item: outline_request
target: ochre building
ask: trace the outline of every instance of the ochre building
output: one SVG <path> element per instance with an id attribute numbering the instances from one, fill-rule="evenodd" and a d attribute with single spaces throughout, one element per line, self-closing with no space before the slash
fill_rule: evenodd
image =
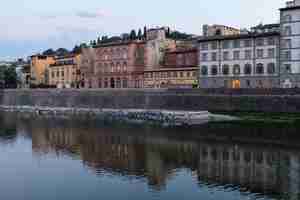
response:
<path id="1" fill-rule="evenodd" d="M 54 56 L 35 55 L 33 55 L 32 57 L 31 55 L 30 68 L 30 75 L 31 79 L 30 84 L 33 85 L 38 85 L 42 84 L 46 85 L 49 84 L 48 74 L 48 70 L 50 65 L 55 63 L 55 61 Z"/>
<path id="2" fill-rule="evenodd" d="M 79 54 L 68 54 L 70 55 L 63 56 L 59 56 L 55 58 L 55 63 L 51 64 L 49 67 L 49 85 L 59 88 L 79 88 L 80 86 L 80 79 L 81 81 L 79 66 L 78 68 L 78 64 L 80 61 L 81 55 Z"/>

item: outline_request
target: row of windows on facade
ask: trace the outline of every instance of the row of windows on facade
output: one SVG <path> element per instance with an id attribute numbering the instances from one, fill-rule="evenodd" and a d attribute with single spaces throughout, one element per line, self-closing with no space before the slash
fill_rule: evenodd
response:
<path id="1" fill-rule="evenodd" d="M 65 71 L 61 71 L 57 70 L 56 72 L 54 71 L 51 72 L 51 77 L 53 78 L 57 77 L 57 78 L 61 77 L 65 77 Z M 70 74 L 68 69 L 66 72 L 66 76 L 69 76 Z M 77 74 L 74 72 L 72 72 L 72 75 L 74 76 Z"/>
<path id="2" fill-rule="evenodd" d="M 122 66 L 121 63 L 115 63 L 117 64 L 112 63 L 108 64 L 109 63 L 99 64 L 95 71 L 98 72 L 107 73 L 112 72 L 110 73 L 119 72 L 126 72 L 127 70 L 127 62 L 124 62 Z"/>
<path id="3" fill-rule="evenodd" d="M 265 58 L 265 51 L 264 49 L 257 49 L 256 54 L 256 58 Z M 267 56 L 266 58 L 275 58 L 275 49 L 273 48 L 267 50 Z M 252 59 L 253 55 L 252 54 L 252 50 L 245 50 L 244 55 L 244 59 L 248 59 L 246 60 Z M 232 58 L 233 60 L 237 60 L 242 59 L 240 51 L 233 51 L 233 55 Z M 224 53 L 223 51 L 223 60 L 230 60 L 230 53 L 229 51 L 225 51 Z M 218 54 L 217 52 L 213 52 L 212 54 L 211 52 L 211 61 L 217 61 L 218 59 Z M 201 56 L 201 61 L 208 61 L 208 53 L 202 53 Z"/>
<path id="4" fill-rule="evenodd" d="M 187 77 L 197 77 L 197 72 L 193 71 L 194 72 L 188 72 L 190 71 L 185 72 L 181 71 L 182 72 L 155 72 L 145 73 L 144 76 L 146 78 L 154 78 L 152 77 L 161 78 L 171 78 L 174 77 L 172 78 L 182 77 L 180 78 Z"/>
<path id="5" fill-rule="evenodd" d="M 56 66 L 67 65 L 74 65 L 75 64 L 74 60 L 66 60 L 62 61 L 56 61 L 54 65 Z"/>
<path id="6" fill-rule="evenodd" d="M 233 65 L 232 69 L 231 68 L 229 65 L 223 65 L 222 68 L 222 72 L 220 72 L 221 75 L 221 73 L 224 75 L 229 75 L 232 70 L 232 73 L 232 74 L 236 75 L 240 75 L 241 73 L 241 69 L 240 65 L 236 64 L 237 65 Z M 202 66 L 201 69 L 201 75 L 205 76 L 210 74 L 211 75 L 218 75 L 219 73 L 219 72 L 218 66 L 214 65 L 210 67 L 210 73 L 207 66 Z M 260 63 L 256 65 L 256 68 L 254 73 L 259 74 L 264 74 L 265 72 L 265 68 L 263 64 L 261 63 Z M 267 66 L 267 73 L 270 74 L 275 74 L 276 70 L 276 67 L 274 63 L 269 63 Z M 244 67 L 244 71 L 243 71 L 245 75 L 251 75 L 253 72 L 252 65 L 250 64 L 246 64 Z"/>
<path id="7" fill-rule="evenodd" d="M 128 78 L 124 77 L 125 78 L 118 77 L 116 78 L 110 78 L 98 79 L 98 88 L 127 88 L 129 87 L 128 82 L 129 84 Z M 137 79 L 132 81 L 134 81 L 134 86 L 135 88 L 139 88 L 142 87 L 142 81 Z M 91 89 L 92 87 L 92 82 L 93 81 L 89 80 L 88 84 Z"/>
<path id="8" fill-rule="evenodd" d="M 236 48 L 248 47 L 252 47 L 253 43 L 253 40 L 249 39 L 245 40 L 236 40 L 230 41 L 232 40 L 226 40 L 221 42 L 221 46 L 223 49 Z M 255 40 L 256 47 L 257 46 L 262 46 L 267 45 L 271 46 L 276 45 L 276 41 L 275 38 L 266 38 L 268 39 L 263 38 L 259 38 Z M 219 43 L 216 41 L 208 43 L 202 43 L 201 46 L 201 50 L 207 50 L 211 49 L 214 50 L 218 49 Z"/>
<path id="9" fill-rule="evenodd" d="M 210 158 L 216 161 L 222 158 L 225 162 L 226 161 L 230 160 L 230 158 L 234 161 L 243 161 L 247 163 L 251 163 L 249 162 L 254 161 L 258 164 L 263 164 L 264 162 L 270 166 L 276 164 L 276 160 L 278 160 L 278 156 L 276 154 L 267 152 L 252 152 L 248 151 L 240 152 L 230 151 L 229 149 L 225 149 L 222 151 L 217 150 L 219 149 L 212 149 L 208 150 L 205 147 L 201 149 L 201 160 L 206 160 Z M 285 158 L 285 161 L 289 161 L 289 158 Z"/>

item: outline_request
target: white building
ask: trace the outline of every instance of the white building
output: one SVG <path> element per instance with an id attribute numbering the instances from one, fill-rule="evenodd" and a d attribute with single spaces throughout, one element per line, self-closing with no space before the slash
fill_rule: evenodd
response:
<path id="1" fill-rule="evenodd" d="M 199 40 L 199 48 L 200 77 L 199 86 L 202 88 L 264 88 L 279 87 L 279 40 L 280 36 L 279 29 L 279 24 L 263 25 L 255 31 L 244 34 L 239 34 L 204 37 Z"/>
<path id="2" fill-rule="evenodd" d="M 281 37 L 281 44 L 280 48 L 281 52 L 281 86 L 286 88 L 293 87 L 300 87 L 300 0 L 293 0 L 295 1 L 290 1 L 286 3 L 286 7 L 280 9 L 280 15 Z"/>

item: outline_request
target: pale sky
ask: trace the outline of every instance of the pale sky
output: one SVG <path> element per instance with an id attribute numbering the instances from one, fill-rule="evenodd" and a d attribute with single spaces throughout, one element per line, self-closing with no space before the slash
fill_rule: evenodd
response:
<path id="1" fill-rule="evenodd" d="M 145 25 L 148 27 L 165 26 L 169 26 L 173 29 L 181 31 L 200 35 L 202 24 L 222 24 L 232 26 L 239 28 L 247 28 L 261 23 L 275 23 L 279 22 L 279 13 L 278 9 L 284 6 L 286 0 L 211 0 L 207 1 L 195 0 L 174 1 L 170 0 L 153 0 L 149 1 L 135 0 L 130 0 L 126 1 L 122 0 L 57 0 L 46 1 L 36 0 L 6 0 L 1 3 L 0 22 L 0 60 L 27 56 L 51 48 L 57 49 L 58 47 L 71 48 L 76 44 L 94 39 L 99 35 L 118 35 L 124 32 L 129 32 L 132 28 L 136 29 Z"/>

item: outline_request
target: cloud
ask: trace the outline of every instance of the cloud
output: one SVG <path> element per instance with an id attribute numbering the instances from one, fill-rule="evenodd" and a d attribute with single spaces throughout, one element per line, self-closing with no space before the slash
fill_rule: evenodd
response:
<path id="1" fill-rule="evenodd" d="M 87 11 L 80 11 L 76 13 L 76 16 L 82 18 L 98 18 L 107 17 L 109 15 L 107 11 L 104 11 L 100 10 L 95 12 Z"/>

